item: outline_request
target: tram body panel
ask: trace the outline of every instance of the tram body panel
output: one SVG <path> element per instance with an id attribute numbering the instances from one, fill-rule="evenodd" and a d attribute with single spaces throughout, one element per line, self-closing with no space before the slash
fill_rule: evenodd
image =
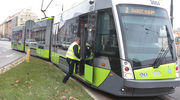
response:
<path id="1" fill-rule="evenodd" d="M 49 17 L 49 18 L 42 19 L 34 23 L 33 27 L 32 25 L 31 34 L 31 38 L 28 39 L 33 41 L 30 42 L 26 44 L 28 45 L 27 48 L 29 48 L 31 52 L 30 53 L 31 55 L 36 56 L 47 59 L 50 59 L 50 49 L 51 37 L 52 29 L 53 17 Z"/>
<path id="2" fill-rule="evenodd" d="M 24 44 L 25 46 L 24 42 L 25 40 L 24 35 L 25 31 L 24 30 L 25 26 L 23 25 L 19 26 L 13 27 L 12 32 L 12 40 L 11 45 L 12 49 L 14 49 L 20 51 L 24 51 L 25 49 L 25 48 Z"/>

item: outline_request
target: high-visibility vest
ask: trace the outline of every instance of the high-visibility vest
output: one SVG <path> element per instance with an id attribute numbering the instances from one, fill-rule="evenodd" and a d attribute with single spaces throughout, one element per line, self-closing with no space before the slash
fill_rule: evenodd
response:
<path id="1" fill-rule="evenodd" d="M 66 53 L 66 57 L 74 60 L 80 61 L 80 59 L 79 58 L 75 56 L 73 48 L 75 45 L 78 45 L 78 53 L 79 53 L 80 48 L 79 44 L 78 44 L 75 42 L 73 42 L 69 47 L 67 52 Z"/>
<path id="2" fill-rule="evenodd" d="M 85 58 L 85 60 L 92 60 L 93 59 L 92 50 L 91 48 L 90 52 L 90 56 Z M 86 42 L 86 46 L 89 46 L 90 47 L 89 43 Z"/>

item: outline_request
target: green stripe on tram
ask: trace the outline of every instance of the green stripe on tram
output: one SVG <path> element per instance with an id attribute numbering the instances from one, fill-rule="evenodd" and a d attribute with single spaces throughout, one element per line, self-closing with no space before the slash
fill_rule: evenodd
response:
<path id="1" fill-rule="evenodd" d="M 14 43 L 11 43 L 11 48 L 13 49 L 15 47 Z"/>
<path id="2" fill-rule="evenodd" d="M 67 58 L 63 55 L 55 52 L 51 52 L 51 61 L 56 64 L 58 65 L 59 63 L 59 57 Z"/>
<path id="3" fill-rule="evenodd" d="M 80 76 L 77 74 L 75 74 L 75 75 L 89 83 L 93 85 L 98 87 L 99 86 L 101 85 L 108 76 L 110 72 L 110 70 L 102 68 L 90 66 L 90 65 L 85 64 L 85 66 L 84 77 Z M 59 63 L 59 58 L 60 56 L 64 58 L 66 58 L 66 57 L 60 54 L 53 52 L 51 54 L 51 61 L 56 64 L 58 65 Z"/>
<path id="4" fill-rule="evenodd" d="M 49 58 L 49 50 L 45 49 L 41 49 L 37 48 L 37 55 L 44 58 Z"/>
<path id="5" fill-rule="evenodd" d="M 21 51 L 24 51 L 24 46 L 21 44 L 17 44 L 17 49 Z"/>
<path id="6" fill-rule="evenodd" d="M 110 70 L 102 68 L 96 67 L 94 67 L 93 70 L 93 85 L 97 86 L 97 87 L 103 83 L 104 81 L 108 76 L 110 72 Z"/>
<path id="7" fill-rule="evenodd" d="M 139 70 L 134 70 L 135 78 L 137 80 L 149 80 L 154 79 L 152 80 L 157 79 L 174 79 L 175 77 L 176 68 L 175 70 L 176 66 L 176 63 L 169 63 L 171 64 L 167 64 L 161 65 L 157 68 L 150 67 L 146 68 L 138 69 Z"/>
<path id="8" fill-rule="evenodd" d="M 41 22 L 48 20 L 53 19 L 53 17 L 48 17 L 50 18 L 47 18 L 35 21 L 36 23 Z"/>

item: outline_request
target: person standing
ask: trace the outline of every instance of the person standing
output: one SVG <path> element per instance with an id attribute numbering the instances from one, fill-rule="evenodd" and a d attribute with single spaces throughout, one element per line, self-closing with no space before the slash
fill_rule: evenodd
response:
<path id="1" fill-rule="evenodd" d="M 74 65 L 78 63 L 80 60 L 80 53 L 79 55 L 80 47 L 80 38 L 79 37 L 75 37 L 75 41 L 70 45 L 66 53 L 66 57 L 68 57 L 66 59 L 68 63 L 69 67 L 69 71 L 68 72 L 64 78 L 62 82 L 65 84 L 69 78 L 70 77 L 72 76 L 74 69 Z"/>
<path id="2" fill-rule="evenodd" d="M 93 56 L 92 53 L 92 49 L 89 43 L 87 42 L 86 41 L 85 48 L 85 58 L 83 59 L 81 59 L 80 64 L 80 69 L 79 74 L 80 76 L 84 75 L 84 70 L 85 66 L 84 65 L 86 64 L 91 65 L 92 63 Z"/>

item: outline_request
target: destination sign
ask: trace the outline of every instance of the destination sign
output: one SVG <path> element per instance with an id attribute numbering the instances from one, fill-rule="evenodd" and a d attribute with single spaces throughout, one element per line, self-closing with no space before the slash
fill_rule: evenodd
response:
<path id="1" fill-rule="evenodd" d="M 154 10 L 150 10 L 139 8 L 132 8 L 126 7 L 126 9 L 125 13 L 129 13 L 142 14 L 151 15 L 153 15 L 157 12 Z"/>
<path id="2" fill-rule="evenodd" d="M 117 7 L 120 12 L 121 13 L 130 14 L 145 15 L 156 16 L 167 17 L 167 13 L 165 9 L 160 8 L 151 6 L 139 5 L 121 4 L 123 5 L 118 5 Z"/>

